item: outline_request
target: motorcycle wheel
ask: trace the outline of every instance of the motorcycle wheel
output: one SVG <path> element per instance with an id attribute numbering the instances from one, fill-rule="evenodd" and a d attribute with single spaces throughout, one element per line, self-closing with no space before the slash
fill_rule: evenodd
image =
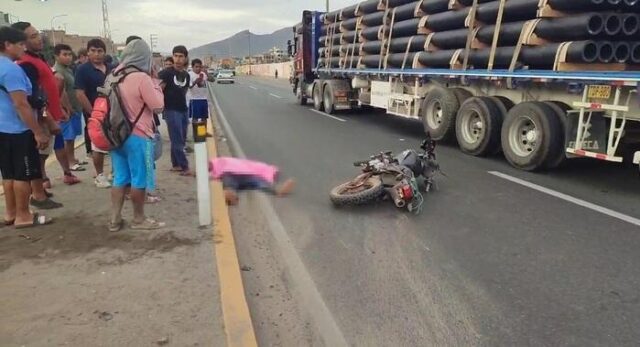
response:
<path id="1" fill-rule="evenodd" d="M 352 182 L 347 182 L 333 188 L 330 192 L 330 199 L 335 206 L 346 206 L 350 205 L 353 206 L 365 204 L 375 200 L 383 194 L 384 188 L 382 181 L 379 177 L 374 176 L 367 179 L 367 180 L 362 186 L 355 189 L 349 189 L 348 185 Z"/>

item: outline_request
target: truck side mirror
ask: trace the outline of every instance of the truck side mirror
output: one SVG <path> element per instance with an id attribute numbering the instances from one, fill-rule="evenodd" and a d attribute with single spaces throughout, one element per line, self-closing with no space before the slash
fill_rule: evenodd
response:
<path id="1" fill-rule="evenodd" d="M 293 49 L 291 41 L 292 40 L 288 40 L 287 43 L 287 48 L 288 56 L 293 56 Z"/>

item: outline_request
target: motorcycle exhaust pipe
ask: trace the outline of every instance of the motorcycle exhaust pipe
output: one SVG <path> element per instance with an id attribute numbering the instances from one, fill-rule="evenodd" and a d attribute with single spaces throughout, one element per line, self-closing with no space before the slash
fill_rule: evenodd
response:
<path id="1" fill-rule="evenodd" d="M 598 61 L 602 63 L 608 63 L 612 62 L 615 58 L 615 48 L 613 44 L 612 43 L 607 41 L 602 41 L 604 42 L 598 42 L 599 48 Z"/>
<path id="2" fill-rule="evenodd" d="M 614 46 L 614 61 L 618 63 L 626 63 L 629 59 L 631 55 L 631 45 L 627 42 L 617 42 Z"/>

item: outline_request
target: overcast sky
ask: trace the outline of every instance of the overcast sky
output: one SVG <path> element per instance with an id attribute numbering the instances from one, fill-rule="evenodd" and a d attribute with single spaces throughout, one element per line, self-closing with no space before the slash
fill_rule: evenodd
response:
<path id="1" fill-rule="evenodd" d="M 115 41 L 122 41 L 131 34 L 136 34 L 147 39 L 151 33 L 157 34 L 159 38 L 159 51 L 170 51 L 174 45 L 183 44 L 191 48 L 228 37 L 240 31 L 248 29 L 257 34 L 269 33 L 287 26 L 291 26 L 300 21 L 302 9 L 324 9 L 325 0 L 107 0 L 112 34 Z M 65 14 L 69 16 L 55 19 L 54 25 L 57 29 L 65 24 L 69 33 L 88 35 L 97 35 L 102 33 L 101 0 L 50 0 L 43 2 L 36 0 L 0 0 L 0 11 L 7 12 L 21 20 L 31 22 L 40 30 L 50 28 L 51 18 L 56 15 Z M 343 7 L 357 3 L 355 0 L 331 0 L 331 9 Z"/>

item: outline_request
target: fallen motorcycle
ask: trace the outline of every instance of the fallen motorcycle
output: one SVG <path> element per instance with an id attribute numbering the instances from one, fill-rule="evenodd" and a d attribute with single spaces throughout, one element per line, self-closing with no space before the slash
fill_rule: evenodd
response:
<path id="1" fill-rule="evenodd" d="M 390 151 L 385 151 L 373 156 L 369 160 L 356 162 L 354 166 L 361 167 L 362 173 L 350 181 L 337 186 L 330 191 L 330 199 L 335 206 L 359 205 L 366 204 L 379 199 L 391 199 L 398 208 L 406 208 L 411 212 L 420 213 L 424 199 L 420 190 L 418 179 L 422 179 L 424 192 L 428 193 L 433 187 L 435 174 L 440 171 L 439 165 L 436 160 L 435 150 L 436 144 L 429 135 L 421 144 L 422 153 L 409 149 L 396 156 Z"/>

